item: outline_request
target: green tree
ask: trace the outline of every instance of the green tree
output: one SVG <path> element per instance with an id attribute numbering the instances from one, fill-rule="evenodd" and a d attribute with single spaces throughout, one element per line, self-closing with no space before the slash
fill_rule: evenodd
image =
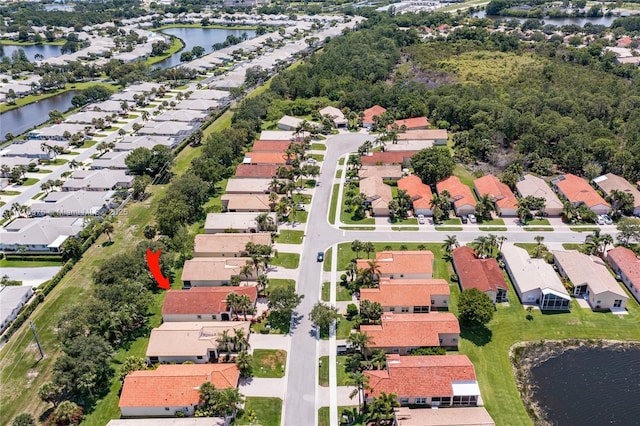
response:
<path id="1" fill-rule="evenodd" d="M 41 400 L 45 402 L 50 403 L 55 407 L 57 406 L 62 397 L 62 389 L 58 386 L 51 382 L 46 382 L 38 388 L 38 396 Z"/>
<path id="2" fill-rule="evenodd" d="M 83 416 L 83 411 L 81 407 L 74 402 L 66 400 L 60 403 L 47 420 L 47 424 L 59 426 L 68 425 L 78 425 L 82 422 Z"/>
<path id="3" fill-rule="evenodd" d="M 419 176 L 426 185 L 433 185 L 440 180 L 444 179 L 452 174 L 456 164 L 448 148 L 444 147 L 433 147 L 424 149 L 413 155 L 411 159 L 411 166 L 413 167 L 415 174 Z"/>
<path id="4" fill-rule="evenodd" d="M 287 287 L 277 287 L 268 295 L 268 306 L 271 312 L 269 317 L 271 322 L 273 322 L 277 325 L 283 327 L 282 329 L 287 329 L 291 320 L 291 317 L 295 309 L 301 302 L 305 295 L 296 294 L 294 286 L 289 286 Z"/>
<path id="5" fill-rule="evenodd" d="M 372 338 L 368 335 L 360 332 L 350 334 L 347 340 L 355 351 L 359 352 L 366 361 L 368 360 L 368 356 L 369 352 L 368 347 L 370 344 L 375 343 Z"/>
<path id="6" fill-rule="evenodd" d="M 249 378 L 253 377 L 253 357 L 245 351 L 241 351 L 235 359 L 236 364 L 240 371 L 240 376 L 243 378 Z"/>
<path id="7" fill-rule="evenodd" d="M 474 327 L 486 324 L 491 320 L 495 309 L 488 295 L 475 288 L 471 288 L 460 293 L 458 305 L 459 318 L 462 324 Z"/>
<path id="8" fill-rule="evenodd" d="M 31 414 L 27 413 L 22 413 L 17 416 L 13 419 L 12 426 L 36 426 L 36 419 Z"/>
<path id="9" fill-rule="evenodd" d="M 362 413 L 362 405 L 365 400 L 365 392 L 369 387 L 369 376 L 365 375 L 361 371 L 358 371 L 351 373 L 350 372 L 347 381 L 347 385 L 353 386 L 355 389 L 349 394 L 349 398 L 351 399 L 358 395 L 358 408 Z"/>
<path id="10" fill-rule="evenodd" d="M 363 249 L 363 243 L 359 240 L 353 240 L 351 244 L 351 250 L 355 252 L 356 254 L 356 259 L 359 259 L 359 254 Z"/>
<path id="11" fill-rule="evenodd" d="M 143 235 L 146 239 L 153 240 L 157 234 L 157 230 L 155 226 L 151 224 L 146 224 L 143 228 Z"/>
<path id="12" fill-rule="evenodd" d="M 360 315 L 363 321 L 370 323 L 377 323 L 380 319 L 384 311 L 382 305 L 378 302 L 372 302 L 366 299 L 361 301 L 360 306 Z"/>
<path id="13" fill-rule="evenodd" d="M 140 357 L 130 356 L 124 360 L 118 372 L 118 378 L 121 383 L 123 383 L 127 375 L 132 372 L 142 370 L 147 370 L 147 365 L 145 359 Z"/>
<path id="14" fill-rule="evenodd" d="M 622 244 L 626 246 L 635 240 L 636 242 L 640 242 L 640 219 L 636 218 L 622 218 L 617 222 L 616 227 L 618 231 L 618 235 L 617 238 Z"/>
<path id="15" fill-rule="evenodd" d="M 536 257 L 539 257 L 540 253 L 541 245 L 544 240 L 544 236 L 540 235 L 536 235 L 534 238 L 537 244 L 536 249 Z"/>
<path id="16" fill-rule="evenodd" d="M 320 333 L 328 333 L 330 325 L 336 320 L 340 317 L 336 307 L 330 306 L 320 302 L 317 302 L 312 309 L 309 314 L 309 318 L 319 330 Z"/>

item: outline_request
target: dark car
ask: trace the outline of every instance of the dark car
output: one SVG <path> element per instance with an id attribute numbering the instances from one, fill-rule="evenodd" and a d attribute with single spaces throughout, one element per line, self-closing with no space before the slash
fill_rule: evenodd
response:
<path id="1" fill-rule="evenodd" d="M 317 257 L 317 262 L 323 262 L 324 258 L 324 252 L 318 252 Z"/>
<path id="2" fill-rule="evenodd" d="M 461 217 L 461 221 L 463 224 L 467 224 L 468 222 L 468 216 L 466 215 L 462 215 Z"/>

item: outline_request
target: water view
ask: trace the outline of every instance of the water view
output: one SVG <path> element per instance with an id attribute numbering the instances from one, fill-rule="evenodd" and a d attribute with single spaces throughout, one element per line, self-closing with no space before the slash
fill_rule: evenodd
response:
<path id="1" fill-rule="evenodd" d="M 0 140 L 4 141 L 4 136 L 9 132 L 17 136 L 33 127 L 43 123 L 49 119 L 48 113 L 53 110 L 65 111 L 72 106 L 71 99 L 79 92 L 75 91 L 68 91 L 57 95 L 3 113 L 0 116 L 0 127 L 1 131 Z"/>
<path id="2" fill-rule="evenodd" d="M 594 25 L 603 25 L 609 27 L 618 16 L 602 16 L 604 17 L 576 18 L 543 18 L 542 20 L 546 24 L 558 26 L 569 25 L 576 25 L 583 27 L 586 23 L 590 23 Z M 472 14 L 473 17 L 482 18 L 487 18 L 495 20 L 510 20 L 514 19 L 520 22 L 526 21 L 526 18 L 521 18 L 501 16 L 487 16 L 485 10 L 479 11 Z"/>
<path id="3" fill-rule="evenodd" d="M 42 55 L 43 59 L 58 56 L 61 54 L 61 45 L 53 45 L 41 44 L 39 45 L 2 45 L 2 51 L 0 57 L 4 56 L 11 57 L 12 54 L 22 48 L 30 62 L 35 60 L 35 55 L 38 54 Z"/>
<path id="4" fill-rule="evenodd" d="M 547 414 L 545 419 L 552 423 L 564 426 L 605 425 L 637 425 L 640 418 L 640 356 L 640 348 L 622 350 L 595 348 L 581 348 L 576 350 L 570 350 L 559 356 L 546 361 L 530 370 L 537 388 L 534 393 L 534 398 Z"/>
<path id="5" fill-rule="evenodd" d="M 182 51 L 178 52 L 161 62 L 155 65 L 164 68 L 168 68 L 181 64 L 180 57 L 181 53 L 185 51 L 192 50 L 194 46 L 202 46 L 205 50 L 205 55 L 213 51 L 212 46 L 217 43 L 222 43 L 230 34 L 240 38 L 244 32 L 248 39 L 255 38 L 255 30 L 222 29 L 202 28 L 171 28 L 162 31 L 162 33 L 174 36 L 179 38 L 184 42 L 185 46 Z"/>

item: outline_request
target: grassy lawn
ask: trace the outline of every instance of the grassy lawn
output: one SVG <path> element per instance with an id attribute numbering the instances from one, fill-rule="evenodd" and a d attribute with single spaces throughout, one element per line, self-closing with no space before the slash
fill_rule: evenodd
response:
<path id="1" fill-rule="evenodd" d="M 418 221 L 417 218 L 409 218 L 403 219 L 399 218 L 392 222 L 392 223 L 396 225 L 418 225 Z"/>
<path id="2" fill-rule="evenodd" d="M 236 420 L 236 425 L 248 425 L 249 423 L 246 414 L 250 410 L 256 413 L 256 420 L 251 424 L 258 424 L 262 426 L 280 426 L 281 422 L 282 402 L 281 398 L 265 397 L 247 397 L 245 403 L 245 410 L 243 415 Z"/>
<path id="3" fill-rule="evenodd" d="M 323 151 L 327 149 L 326 145 L 321 143 L 312 143 L 311 146 L 311 150 L 323 150 Z"/>
<path id="4" fill-rule="evenodd" d="M 37 174 L 45 174 L 52 173 L 52 170 L 44 169 L 38 169 Z"/>
<path id="5" fill-rule="evenodd" d="M 0 268 L 19 267 L 29 268 L 30 267 L 40 267 L 61 266 L 64 264 L 60 261 L 30 261 L 14 260 L 10 260 L 2 259 L 0 262 Z"/>
<path id="6" fill-rule="evenodd" d="M 44 164 L 57 166 L 66 164 L 66 163 L 70 160 L 57 158 L 57 159 L 46 161 Z"/>
<path id="7" fill-rule="evenodd" d="M 267 289 L 268 291 L 272 291 L 277 288 L 294 286 L 296 285 L 295 280 L 291 279 L 282 279 L 272 278 L 269 280 L 269 284 Z"/>
<path id="8" fill-rule="evenodd" d="M 330 407 L 322 407 L 318 409 L 318 426 L 330 426 L 331 422 L 330 421 Z M 350 410 L 358 407 L 356 406 L 338 406 L 338 416 L 340 416 L 345 409 Z M 357 402 L 357 396 L 353 399 Z"/>
<path id="9" fill-rule="evenodd" d="M 342 176 L 342 170 L 340 169 L 336 171 L 336 173 L 335 177 L 338 179 L 340 179 Z"/>
<path id="10" fill-rule="evenodd" d="M 460 225 L 460 227 L 452 226 L 435 226 L 435 230 L 438 231 L 448 232 L 463 231 L 463 229 Z"/>
<path id="11" fill-rule="evenodd" d="M 325 253 L 323 264 L 323 270 L 326 271 L 331 271 L 331 264 L 332 252 L 333 248 L 331 246 Z"/>
<path id="12" fill-rule="evenodd" d="M 503 219 L 499 218 L 493 218 L 495 219 L 487 220 L 482 220 L 478 219 L 478 224 L 487 225 L 503 225 L 505 224 Z"/>
<path id="13" fill-rule="evenodd" d="M 453 218 L 447 219 L 442 221 L 440 225 L 460 225 L 462 224 L 460 218 L 455 217 Z"/>
<path id="14" fill-rule="evenodd" d="M 598 231 L 601 229 L 598 227 L 570 227 L 570 230 L 576 232 L 589 232 Z"/>
<path id="15" fill-rule="evenodd" d="M 280 266 L 289 269 L 293 269 L 298 268 L 299 263 L 300 259 L 300 254 L 296 253 L 278 253 L 277 256 L 272 257 L 271 262 L 272 266 Z"/>
<path id="16" fill-rule="evenodd" d="M 347 339 L 355 325 L 355 321 L 348 320 L 344 317 L 339 320 L 336 333 L 336 339 Z"/>
<path id="17" fill-rule="evenodd" d="M 159 56 L 154 56 L 147 58 L 146 63 L 150 66 L 162 61 L 167 58 L 183 49 L 184 43 L 177 37 L 171 37 L 171 45 L 169 49 L 163 55 Z"/>
<path id="18" fill-rule="evenodd" d="M 308 194 L 293 194 L 292 198 L 294 203 L 310 204 L 311 202 L 312 196 Z"/>
<path id="19" fill-rule="evenodd" d="M 15 196 L 20 194 L 21 193 L 20 191 L 6 190 L 2 190 L 1 192 L 0 190 L 0 195 L 5 196 Z"/>
<path id="20" fill-rule="evenodd" d="M 295 218 L 295 223 L 306 223 L 308 219 L 308 212 L 306 211 L 295 211 L 295 215 L 290 213 L 286 220 L 286 222 L 290 223 L 294 223 L 293 222 Z"/>
<path id="21" fill-rule="evenodd" d="M 457 164 L 455 168 L 453 174 L 459 178 L 462 184 L 467 185 L 471 190 L 474 194 L 473 188 L 474 188 L 473 182 L 476 178 L 465 168 L 461 164 Z"/>
<path id="22" fill-rule="evenodd" d="M 480 225 L 479 230 L 487 232 L 504 232 L 508 230 L 506 227 L 496 227 L 498 226 L 486 227 L 481 226 Z"/>
<path id="23" fill-rule="evenodd" d="M 338 166 L 339 165 L 341 166 L 345 164 L 345 157 L 341 157 L 338 162 Z"/>
<path id="24" fill-rule="evenodd" d="M 27 178 L 21 182 L 21 186 L 31 186 L 35 184 L 39 181 L 39 179 L 33 178 Z"/>
<path id="25" fill-rule="evenodd" d="M 529 227 L 525 226 L 524 229 L 525 231 L 534 232 L 550 232 L 554 230 L 552 227 Z"/>
<path id="26" fill-rule="evenodd" d="M 536 243 L 515 243 L 514 245 L 521 248 L 526 249 L 530 257 L 535 258 L 536 258 L 538 254 L 542 257 L 548 250 L 548 248 L 543 244 L 540 245 L 539 253 L 538 252 L 538 244 Z"/>
<path id="27" fill-rule="evenodd" d="M 550 223 L 548 219 L 534 219 L 527 222 L 527 225 L 534 225 L 532 226 L 539 225 L 550 225 Z"/>
<path id="28" fill-rule="evenodd" d="M 584 246 L 583 244 L 575 243 L 563 243 L 562 245 L 565 250 L 576 250 L 580 251 Z"/>
<path id="29" fill-rule="evenodd" d="M 286 360 L 287 355 L 286 351 L 282 350 L 255 349 L 253 352 L 253 372 L 255 377 L 262 378 L 279 378 L 284 377 Z"/>
<path id="30" fill-rule="evenodd" d="M 352 301 L 352 296 L 348 289 L 341 285 L 341 283 L 336 283 L 336 301 Z M 326 302 L 330 301 L 330 282 L 324 282 L 322 288 L 321 299 Z"/>
<path id="31" fill-rule="evenodd" d="M 309 154 L 308 157 L 311 158 L 312 158 L 319 162 L 324 161 L 324 155 L 320 154 Z"/>
<path id="32" fill-rule="evenodd" d="M 303 239 L 304 235 L 304 231 L 283 230 L 278 233 L 278 236 L 275 238 L 275 242 L 279 243 L 288 244 L 302 244 Z"/>
<path id="33" fill-rule="evenodd" d="M 392 230 L 397 231 L 419 231 L 420 228 L 418 226 L 412 227 L 414 226 L 406 226 L 404 227 L 392 227 Z"/>
<path id="34" fill-rule="evenodd" d="M 337 386 L 346 386 L 347 384 L 348 374 L 345 369 L 345 363 L 347 356 L 336 356 L 336 362 L 337 366 L 336 371 Z M 320 386 L 329 387 L 329 356 L 323 356 L 319 358 L 319 382 Z"/>
<path id="35" fill-rule="evenodd" d="M 330 224 L 335 224 L 337 205 L 338 196 L 340 188 L 340 184 L 335 184 L 333 185 L 331 201 L 329 212 L 329 220 Z"/>

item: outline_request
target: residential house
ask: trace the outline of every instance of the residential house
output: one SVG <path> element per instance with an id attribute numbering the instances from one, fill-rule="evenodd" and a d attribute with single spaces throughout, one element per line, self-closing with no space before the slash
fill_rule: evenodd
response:
<path id="1" fill-rule="evenodd" d="M 272 242 L 270 233 L 239 234 L 241 233 L 223 233 L 221 234 L 199 234 L 195 236 L 193 254 L 194 257 L 248 257 L 248 253 L 245 246 L 249 243 L 257 245 L 271 246 Z"/>
<path id="2" fill-rule="evenodd" d="M 513 217 L 517 216 L 518 202 L 515 196 L 509 187 L 503 183 L 496 177 L 492 175 L 487 175 L 474 180 L 474 189 L 479 199 L 486 195 L 488 195 L 493 202 L 497 213 L 500 216 L 508 216 Z"/>
<path id="3" fill-rule="evenodd" d="M 495 258 L 491 257 L 482 259 L 477 257 L 476 253 L 471 247 L 465 246 L 456 248 L 452 252 L 452 262 L 462 290 L 466 290 L 474 288 L 488 295 L 493 303 L 507 302 L 507 294 L 508 286 L 500 268 Z"/>
<path id="4" fill-rule="evenodd" d="M 576 207 L 584 204 L 595 213 L 599 215 L 607 214 L 610 209 L 610 205 L 599 195 L 595 189 L 590 186 L 586 180 L 572 174 L 565 174 L 553 179 L 551 182 L 558 192 L 564 196 L 568 200 Z"/>
<path id="5" fill-rule="evenodd" d="M 380 279 L 385 278 L 429 279 L 433 277 L 434 254 L 430 251 L 383 251 L 376 253 L 375 261 L 373 262 L 377 269 L 376 274 Z M 370 259 L 357 259 L 357 265 L 358 269 L 365 269 L 370 268 Z"/>
<path id="6" fill-rule="evenodd" d="M 383 180 L 387 180 L 394 181 L 401 179 L 403 175 L 401 165 L 373 165 L 371 166 L 364 166 L 360 168 L 359 172 L 359 176 L 360 180 L 372 177 L 379 177 Z"/>
<path id="7" fill-rule="evenodd" d="M 125 378 L 120 395 L 119 405 L 122 417 L 165 417 L 192 416 L 200 401 L 199 388 L 204 382 L 209 382 L 217 389 L 237 388 L 239 377 L 239 370 L 236 364 L 232 363 L 219 364 L 193 365 L 160 365 L 154 370 L 134 371 L 128 374 Z"/>
<path id="8" fill-rule="evenodd" d="M 640 258 L 638 258 L 632 250 L 622 246 L 619 246 L 612 249 L 607 252 L 607 260 L 613 271 L 618 275 L 629 291 L 635 298 L 640 303 Z"/>
<path id="9" fill-rule="evenodd" d="M 255 281 L 256 277 L 255 268 L 251 267 L 247 275 L 241 275 L 243 268 L 251 258 L 219 258 L 197 257 L 192 259 L 185 261 L 181 277 L 183 284 L 183 288 L 210 286 L 222 286 L 231 285 L 233 276 L 240 278 L 238 279 Z"/>
<path id="10" fill-rule="evenodd" d="M 108 152 L 93 160 L 90 166 L 92 170 L 107 169 L 111 169 L 128 170 L 125 160 L 129 153 L 128 151 L 118 152 L 112 151 Z"/>
<path id="11" fill-rule="evenodd" d="M 89 104 L 89 105 L 85 107 L 85 111 L 102 111 L 112 113 L 116 113 L 120 114 L 127 113 L 123 109 L 120 101 L 112 100 L 107 100 L 101 102 Z"/>
<path id="12" fill-rule="evenodd" d="M 445 190 L 449 192 L 451 201 L 456 215 L 461 216 L 475 213 L 476 201 L 469 187 L 461 182 L 457 176 L 451 176 L 436 183 L 437 192 L 440 194 Z"/>
<path id="13" fill-rule="evenodd" d="M 31 205 L 31 216 L 78 216 L 83 217 L 88 215 L 93 216 L 101 215 L 107 211 L 112 205 L 113 191 L 102 192 L 82 191 L 64 192 L 52 192 L 47 195 L 42 202 L 36 202 Z"/>
<path id="14" fill-rule="evenodd" d="M 396 410 L 395 422 L 394 426 L 449 426 L 453 425 L 460 426 L 495 426 L 495 423 L 488 412 L 484 407 L 453 407 L 442 410 L 436 410 L 429 408 L 414 408 L 402 407 Z"/>
<path id="15" fill-rule="evenodd" d="M 391 151 L 387 150 L 385 151 L 377 151 L 371 152 L 367 155 L 361 156 L 361 162 L 363 166 L 379 165 L 400 165 L 403 167 L 409 167 L 410 165 L 411 157 L 418 151 Z"/>
<path id="16" fill-rule="evenodd" d="M 230 426 L 226 419 L 218 417 L 202 417 L 198 418 L 192 417 L 185 417 L 177 418 L 138 418 L 116 419 L 110 420 L 107 426 Z"/>
<path id="17" fill-rule="evenodd" d="M 340 109 L 330 106 L 325 107 L 319 110 L 319 114 L 323 117 L 328 116 L 333 122 L 336 128 L 347 127 L 348 125 L 348 119 L 346 119 L 344 115 Z"/>
<path id="18" fill-rule="evenodd" d="M 248 179 L 257 178 L 272 178 L 277 176 L 277 171 L 280 166 L 276 164 L 261 164 L 257 165 L 251 164 L 239 164 L 236 169 L 235 174 L 235 178 L 239 179 L 242 178 L 250 178 Z"/>
<path id="19" fill-rule="evenodd" d="M 151 149 L 157 145 L 161 145 L 172 149 L 178 146 L 182 138 L 178 137 L 162 136 L 151 135 L 131 136 L 132 135 L 123 137 L 123 140 L 117 143 L 114 149 L 117 152 L 130 151 L 140 147 Z"/>
<path id="20" fill-rule="evenodd" d="M 136 176 L 128 175 L 124 170 L 99 169 L 101 170 L 80 170 L 76 171 L 65 181 L 61 187 L 62 191 L 77 191 L 81 190 L 90 191 L 109 191 L 121 188 L 130 188 Z"/>
<path id="21" fill-rule="evenodd" d="M 523 305 L 535 305 L 544 310 L 570 310 L 570 297 L 565 287 L 552 267 L 543 259 L 531 259 L 526 250 L 509 243 L 505 243 L 502 248 L 503 260 L 505 264 L 505 268 Z"/>
<path id="22" fill-rule="evenodd" d="M 158 122 L 171 121 L 183 122 L 187 123 L 196 122 L 203 122 L 207 120 L 209 116 L 208 112 L 200 110 L 176 109 L 171 110 L 167 110 L 156 116 L 154 116 L 153 120 Z"/>
<path id="23" fill-rule="evenodd" d="M 27 135 L 28 139 L 44 141 L 42 140 L 68 141 L 70 137 L 65 137 L 65 134 L 73 135 L 79 133 L 85 134 L 85 125 L 83 124 L 61 123 L 30 131 Z"/>
<path id="24" fill-rule="evenodd" d="M 229 178 L 227 182 L 225 193 L 228 194 L 269 194 L 271 191 L 271 179 L 265 178 L 242 178 L 244 179 Z"/>
<path id="25" fill-rule="evenodd" d="M 253 233 L 267 230 L 261 230 L 256 218 L 260 215 L 256 213 L 229 212 L 227 213 L 208 213 L 205 222 L 204 229 L 206 234 L 229 233 Z M 275 227 L 278 223 L 276 213 L 268 213 L 267 216 Z"/>
<path id="26" fill-rule="evenodd" d="M 271 141 L 263 140 L 254 141 L 252 148 L 252 152 L 273 152 L 284 153 L 290 147 L 293 142 L 285 140 L 275 140 Z"/>
<path id="27" fill-rule="evenodd" d="M 364 128 L 368 128 L 368 129 L 372 128 L 376 122 L 376 117 L 380 117 L 383 113 L 387 111 L 386 109 L 378 105 L 375 105 L 372 107 L 364 110 L 363 113 L 362 123 Z"/>
<path id="28" fill-rule="evenodd" d="M 60 248 L 67 238 L 73 236 L 77 236 L 84 227 L 83 222 L 83 218 L 71 217 L 44 217 L 42 218 L 18 218 L 7 224 L 0 231 L 0 251 L 18 251 L 18 250 L 30 252 L 59 252 Z"/>
<path id="29" fill-rule="evenodd" d="M 382 314 L 381 324 L 371 325 L 361 325 L 360 332 L 370 337 L 372 341 L 368 346 L 372 349 L 382 350 L 386 353 L 406 354 L 415 349 L 423 347 L 434 347 L 439 346 L 451 348 L 456 348 L 458 344 L 460 329 L 457 318 L 451 313 L 434 312 L 427 314 L 396 314 L 390 312 Z"/>
<path id="30" fill-rule="evenodd" d="M 531 196 L 544 199 L 544 212 L 549 216 L 560 216 L 563 209 L 563 204 L 555 193 L 543 179 L 529 174 L 526 174 L 516 182 L 516 188 L 520 196 L 524 198 L 528 196 Z"/>
<path id="31" fill-rule="evenodd" d="M 185 137 L 192 133 L 199 125 L 198 123 L 189 123 L 174 121 L 149 121 L 145 123 L 144 127 L 137 132 L 140 135 L 152 135 L 172 137 Z"/>
<path id="32" fill-rule="evenodd" d="M 620 311 L 626 308 L 628 297 L 615 279 L 610 273 L 604 261 L 597 257 L 584 254 L 574 250 L 566 251 L 553 251 L 554 261 L 559 273 L 573 283 L 573 295 L 577 297 L 584 297 L 594 311 L 603 310 Z"/>
<path id="33" fill-rule="evenodd" d="M 262 131 L 259 138 L 261 140 L 278 140 L 293 141 L 297 136 L 295 131 L 290 131 L 272 130 L 270 131 Z"/>
<path id="34" fill-rule="evenodd" d="M 394 123 L 400 131 L 417 130 L 424 130 L 428 129 L 430 124 L 426 116 L 418 117 L 397 120 Z"/>
<path id="35" fill-rule="evenodd" d="M 430 129 L 428 130 L 409 130 L 405 132 L 399 132 L 397 135 L 397 142 L 393 144 L 388 144 L 385 148 L 385 150 L 419 150 L 432 147 L 433 146 L 446 146 L 448 142 L 448 132 L 444 129 Z"/>
<path id="36" fill-rule="evenodd" d="M 258 165 L 262 164 L 281 165 L 290 164 L 293 157 L 289 158 L 284 152 L 266 152 L 264 151 L 258 152 L 251 151 L 246 153 L 243 160 L 243 164 L 254 164 Z"/>
<path id="37" fill-rule="evenodd" d="M 222 207 L 225 212 L 270 212 L 272 205 L 267 194 L 224 194 L 221 198 Z"/>
<path id="38" fill-rule="evenodd" d="M 301 127 L 305 121 L 309 126 L 317 128 L 321 128 L 322 126 L 321 124 L 311 121 L 306 120 L 291 116 L 285 115 L 278 121 L 277 126 L 280 129 L 286 131 L 296 131 L 301 128 Z"/>
<path id="39" fill-rule="evenodd" d="M 177 363 L 192 362 L 196 364 L 204 364 L 217 361 L 221 354 L 227 352 L 229 348 L 221 345 L 219 338 L 226 333 L 232 339 L 240 329 L 247 338 L 249 334 L 250 322 L 244 321 L 219 322 L 214 321 L 207 322 L 166 322 L 156 328 L 152 329 L 146 353 L 147 363 Z"/>
<path id="40" fill-rule="evenodd" d="M 401 405 L 423 405 L 433 407 L 476 406 L 480 396 L 480 392 L 473 364 L 466 355 L 401 356 L 397 354 L 387 355 L 386 369 L 380 370 L 365 370 L 364 374 L 369 377 L 369 387 L 365 394 L 368 401 L 379 396 L 382 392 L 397 395 L 398 401 Z"/>
<path id="41" fill-rule="evenodd" d="M 222 102 L 217 100 L 195 99 L 187 99 L 180 102 L 176 105 L 175 109 L 181 109 L 196 110 L 210 112 L 218 109 L 222 106 Z"/>
<path id="42" fill-rule="evenodd" d="M 23 141 L 19 140 L 11 143 L 6 149 L 2 150 L 2 164 L 5 164 L 5 157 L 25 157 L 31 159 L 38 159 L 49 160 L 54 158 L 53 152 L 47 149 L 43 149 L 43 142 L 50 146 L 58 146 L 64 149 L 68 148 L 68 143 L 65 141 L 52 141 L 44 142 L 41 140 L 29 140 Z M 29 160 L 25 163 L 28 164 Z"/>
<path id="43" fill-rule="evenodd" d="M 360 192 L 367 197 L 365 204 L 370 207 L 373 215 L 379 217 L 388 216 L 390 212 L 389 208 L 389 204 L 393 198 L 391 186 L 383 183 L 382 177 L 376 176 L 360 180 L 359 184 Z"/>
<path id="44" fill-rule="evenodd" d="M 187 290 L 171 290 L 167 292 L 164 301 L 162 311 L 163 322 L 228 321 L 232 319 L 233 312 L 226 302 L 228 296 L 233 293 L 236 294 L 249 296 L 254 307 L 257 299 L 257 288 L 254 286 L 226 286 L 222 287 L 198 287 Z"/>
<path id="45" fill-rule="evenodd" d="M 431 203 L 432 197 L 431 188 L 427 185 L 425 185 L 419 177 L 414 175 L 404 177 L 398 181 L 398 190 L 405 190 L 412 200 L 412 209 L 415 217 L 416 216 L 421 214 L 425 216 L 432 216 L 433 214 Z"/>
<path id="46" fill-rule="evenodd" d="M 0 286 L 0 332 L 4 331 L 7 326 L 14 320 L 15 320 L 23 307 L 29 300 L 33 294 L 33 286 L 22 285 L 20 286 Z"/>
<path id="47" fill-rule="evenodd" d="M 105 120 L 105 124 L 109 123 L 104 119 L 108 116 L 112 116 L 112 114 L 107 112 L 101 111 L 83 111 L 72 114 L 63 120 L 67 123 L 76 123 L 86 125 L 92 125 L 94 122 L 94 120 Z"/>
<path id="48" fill-rule="evenodd" d="M 377 288 L 364 288 L 360 289 L 360 300 L 367 300 L 381 304 L 385 312 L 400 313 L 428 313 L 434 309 L 447 309 L 449 305 L 449 301 L 450 291 L 448 283 L 442 279 L 397 279 L 381 278 Z"/>
<path id="49" fill-rule="evenodd" d="M 640 216 L 640 191 L 625 179 L 622 177 L 611 173 L 607 173 L 592 180 L 595 184 L 606 196 L 610 196 L 614 190 L 616 190 L 631 194 L 633 197 L 633 215 Z"/>
<path id="50" fill-rule="evenodd" d="M 230 94 L 228 91 L 220 90 L 216 90 L 211 89 L 207 90 L 196 90 L 192 92 L 188 99 L 201 99 L 214 100 L 225 101 L 229 99 Z"/>

